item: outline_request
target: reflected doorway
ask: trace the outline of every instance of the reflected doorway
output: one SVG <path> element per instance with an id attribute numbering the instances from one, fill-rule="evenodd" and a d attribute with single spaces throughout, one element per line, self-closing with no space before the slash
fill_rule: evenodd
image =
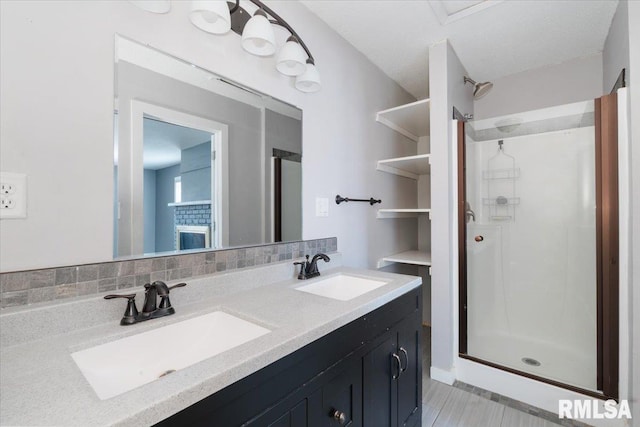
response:
<path id="1" fill-rule="evenodd" d="M 144 180 L 143 184 L 144 214 L 144 254 L 178 250 L 210 248 L 212 231 L 215 220 L 212 214 L 212 201 L 218 197 L 213 193 L 211 176 L 216 166 L 213 158 L 212 141 L 216 137 L 209 132 L 173 124 L 150 117 L 143 117 L 143 158 Z"/>
<path id="2" fill-rule="evenodd" d="M 228 170 L 227 160 L 228 126 L 214 121 L 135 100 L 131 104 L 131 145 L 127 147 L 121 139 L 119 150 L 131 150 L 130 171 L 124 163 L 116 166 L 116 177 L 118 192 L 116 221 L 118 256 L 198 249 L 219 248 L 228 243 L 228 204 L 224 202 L 228 194 Z"/>

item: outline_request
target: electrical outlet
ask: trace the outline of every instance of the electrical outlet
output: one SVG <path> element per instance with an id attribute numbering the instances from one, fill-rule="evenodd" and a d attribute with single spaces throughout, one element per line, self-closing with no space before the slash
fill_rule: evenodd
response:
<path id="1" fill-rule="evenodd" d="M 0 208 L 3 209 L 15 209 L 16 205 L 15 201 L 11 198 L 8 197 L 6 198 L 3 197 L 0 201 Z"/>
<path id="2" fill-rule="evenodd" d="M 26 218 L 26 175 L 22 174 L 5 172 L 0 172 L 0 219 Z"/>
<path id="3" fill-rule="evenodd" d="M 0 194 L 8 195 L 9 194 L 14 194 L 15 192 L 15 185 L 8 183 L 2 182 L 0 185 Z"/>

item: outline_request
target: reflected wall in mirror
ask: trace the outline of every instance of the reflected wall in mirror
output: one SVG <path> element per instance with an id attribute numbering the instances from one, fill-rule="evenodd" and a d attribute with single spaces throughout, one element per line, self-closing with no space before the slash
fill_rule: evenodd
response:
<path id="1" fill-rule="evenodd" d="M 186 250 L 219 248 L 302 239 L 302 140 L 302 113 L 299 109 L 229 81 L 215 74 L 162 52 L 117 35 L 116 40 L 116 83 L 114 147 L 114 257 L 135 256 Z"/>

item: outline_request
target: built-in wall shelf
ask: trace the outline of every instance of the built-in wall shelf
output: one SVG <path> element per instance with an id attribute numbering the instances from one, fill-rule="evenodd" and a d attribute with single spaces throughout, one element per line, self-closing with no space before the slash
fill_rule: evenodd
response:
<path id="1" fill-rule="evenodd" d="M 420 175 L 425 175 L 430 174 L 430 154 L 422 154 L 418 155 L 396 158 L 380 160 L 377 163 L 377 170 L 417 180 Z"/>
<path id="2" fill-rule="evenodd" d="M 378 261 L 377 268 L 385 267 L 394 263 L 400 263 L 423 266 L 431 266 L 431 254 L 428 252 L 424 252 L 415 250 L 411 250 L 388 256 L 384 257 Z"/>
<path id="3" fill-rule="evenodd" d="M 417 142 L 420 137 L 429 135 L 430 99 L 425 99 L 418 101 L 378 112 L 376 116 L 376 120 L 412 140 Z"/>
<path id="4" fill-rule="evenodd" d="M 418 209 L 379 209 L 377 213 L 377 219 L 403 218 L 416 218 L 420 214 L 430 214 L 431 209 L 422 209 L 416 208 Z"/>
<path id="5" fill-rule="evenodd" d="M 414 185 L 410 181 L 389 177 L 385 178 L 397 186 L 392 192 L 398 200 L 406 200 L 402 203 L 393 203 L 385 205 L 392 207 L 420 207 L 409 209 L 379 209 L 376 216 L 381 227 L 391 226 L 395 218 L 410 218 L 402 222 L 404 226 L 415 227 L 410 235 L 417 235 L 417 242 L 406 241 L 404 234 L 396 236 L 396 240 L 384 253 L 390 253 L 394 248 L 419 247 L 423 251 L 411 250 L 377 259 L 377 269 L 395 264 L 397 267 L 410 265 L 421 266 L 408 269 L 415 270 L 422 277 L 425 288 L 423 306 L 423 318 L 429 321 L 431 303 L 430 280 L 428 276 L 431 275 L 431 244 L 430 240 L 431 218 L 431 184 L 430 125 L 430 99 L 425 99 L 381 111 L 376 114 L 376 121 L 406 138 L 400 138 L 391 132 L 386 132 L 389 143 L 395 143 L 399 138 L 410 143 L 401 151 L 394 145 L 394 151 L 390 151 L 388 156 L 403 156 L 399 157 L 376 159 L 376 170 L 391 175 L 400 176 L 414 180 Z M 391 201 L 391 195 L 382 194 L 381 199 Z M 408 199 L 415 190 L 414 198 Z M 411 142 L 416 143 L 413 150 Z"/>

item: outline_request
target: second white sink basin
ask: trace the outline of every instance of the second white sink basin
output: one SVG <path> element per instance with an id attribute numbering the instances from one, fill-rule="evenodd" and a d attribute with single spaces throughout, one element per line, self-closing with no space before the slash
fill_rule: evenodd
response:
<path id="1" fill-rule="evenodd" d="M 385 281 L 377 280 L 342 274 L 336 275 L 325 278 L 313 279 L 312 283 L 295 288 L 297 290 L 321 296 L 343 301 L 347 301 L 374 290 L 389 283 Z"/>
<path id="2" fill-rule="evenodd" d="M 70 354 L 100 399 L 105 400 L 153 381 L 163 376 L 229 350 L 270 332 L 270 330 L 221 311 L 211 313 L 97 346 Z"/>

